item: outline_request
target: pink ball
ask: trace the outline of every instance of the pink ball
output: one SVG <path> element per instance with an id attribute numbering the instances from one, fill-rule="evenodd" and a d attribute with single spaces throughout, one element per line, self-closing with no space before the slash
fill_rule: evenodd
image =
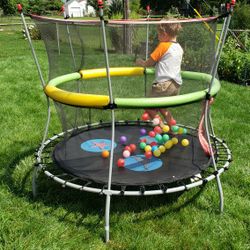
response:
<path id="1" fill-rule="evenodd" d="M 160 123 L 160 119 L 158 118 L 154 118 L 152 122 L 153 122 L 153 125 L 159 125 Z"/>
<path id="2" fill-rule="evenodd" d="M 123 151 L 123 156 L 124 158 L 128 158 L 130 155 L 130 151 L 126 150 Z"/>

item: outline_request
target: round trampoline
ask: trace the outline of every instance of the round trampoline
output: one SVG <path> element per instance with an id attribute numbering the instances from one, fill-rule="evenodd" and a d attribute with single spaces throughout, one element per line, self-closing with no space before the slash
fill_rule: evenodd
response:
<path id="1" fill-rule="evenodd" d="M 36 154 L 36 164 L 33 177 L 33 194 L 37 195 L 37 175 L 42 171 L 49 177 L 62 185 L 83 191 L 104 194 L 106 198 L 105 221 L 106 241 L 109 241 L 109 223 L 111 195 L 126 195 L 130 196 L 167 194 L 186 190 L 203 185 L 214 179 L 217 181 L 220 200 L 220 210 L 223 211 L 223 195 L 220 176 L 229 166 L 231 159 L 231 153 L 225 142 L 216 136 L 213 127 L 211 115 L 211 104 L 221 88 L 217 75 L 217 68 L 230 21 L 230 11 L 218 17 L 174 20 L 116 20 L 104 22 L 101 1 L 98 1 L 100 10 L 100 21 L 64 20 L 30 15 L 39 29 L 47 51 L 49 63 L 49 81 L 45 81 L 33 47 L 21 8 L 19 9 L 38 70 L 44 92 L 47 98 L 48 110 L 48 117 L 42 142 Z M 148 93 L 154 79 L 155 71 L 151 68 L 135 67 L 135 58 L 147 58 L 158 42 L 156 35 L 158 24 L 181 23 L 182 30 L 177 40 L 184 51 L 181 76 L 183 80 L 180 94 L 176 96 L 160 97 L 150 97 Z M 49 138 L 48 134 L 51 112 L 51 99 L 54 103 L 62 126 L 62 131 Z M 175 118 L 173 125 L 160 117 L 152 119 L 145 118 L 145 109 L 169 109 Z M 219 41 L 217 41 L 216 30 L 217 21 L 225 16 L 224 23 Z"/>

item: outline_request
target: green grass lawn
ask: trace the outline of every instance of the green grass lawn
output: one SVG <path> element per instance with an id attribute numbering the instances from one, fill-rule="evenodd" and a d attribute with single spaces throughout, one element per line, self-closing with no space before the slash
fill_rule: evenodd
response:
<path id="1" fill-rule="evenodd" d="M 31 184 L 32 170 L 35 150 L 41 141 L 46 119 L 46 102 L 28 44 L 23 38 L 21 32 L 9 30 L 0 32 L 0 102 L 1 107 L 0 118 L 1 124 L 0 169 L 0 249 L 10 250 L 15 249 L 122 249 L 221 249 L 250 249 L 250 142 L 249 138 L 250 124 L 249 104 L 250 100 L 250 89 L 245 87 L 222 81 L 222 88 L 213 107 L 213 118 L 216 134 L 221 138 L 225 139 L 233 153 L 234 160 L 229 171 L 221 176 L 225 201 L 225 210 L 223 214 L 219 214 L 219 200 L 216 181 L 209 182 L 204 189 L 197 188 L 178 195 L 133 198 L 129 197 L 112 197 L 111 210 L 111 240 L 108 244 L 104 244 L 104 219 L 105 197 L 63 188 L 44 177 L 41 183 L 37 199 L 32 199 Z M 47 72 L 47 58 L 42 42 L 36 40 L 35 45 L 43 72 Z M 54 109 L 52 109 L 51 135 L 60 131 L 60 125 Z"/>

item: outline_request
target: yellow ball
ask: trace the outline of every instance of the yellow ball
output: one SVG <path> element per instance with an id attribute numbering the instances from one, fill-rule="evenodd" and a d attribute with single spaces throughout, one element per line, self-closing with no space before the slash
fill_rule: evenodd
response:
<path id="1" fill-rule="evenodd" d="M 164 145 L 166 149 L 170 149 L 173 145 L 173 144 L 172 140 L 168 140 L 170 141 L 167 141 Z"/>
<path id="2" fill-rule="evenodd" d="M 182 146 L 186 147 L 187 146 L 189 145 L 189 141 L 187 139 L 183 139 L 181 142 Z"/>
<path id="3" fill-rule="evenodd" d="M 161 151 L 158 149 L 153 151 L 153 155 L 156 157 L 159 157 L 161 155 Z"/>
<path id="4" fill-rule="evenodd" d="M 160 145 L 159 148 L 160 152 L 163 153 L 167 150 L 166 149 L 163 145 Z"/>
<path id="5" fill-rule="evenodd" d="M 184 129 L 180 127 L 178 130 L 178 134 L 183 134 L 184 130 Z"/>
<path id="6" fill-rule="evenodd" d="M 162 131 L 165 133 L 169 132 L 170 129 L 168 125 L 163 125 L 162 127 Z"/>
<path id="7" fill-rule="evenodd" d="M 152 147 L 149 145 L 148 145 L 144 148 L 145 152 L 152 151 Z"/>
<path id="8" fill-rule="evenodd" d="M 175 137 L 174 137 L 171 139 L 174 145 L 176 145 L 178 143 L 178 139 Z"/>

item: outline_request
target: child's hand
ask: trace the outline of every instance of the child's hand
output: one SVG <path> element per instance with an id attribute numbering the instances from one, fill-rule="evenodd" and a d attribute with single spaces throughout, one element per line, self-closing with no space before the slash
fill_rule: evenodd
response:
<path id="1" fill-rule="evenodd" d="M 139 58 L 138 58 L 135 63 L 136 65 L 144 67 L 145 65 L 145 61 L 143 59 Z"/>

